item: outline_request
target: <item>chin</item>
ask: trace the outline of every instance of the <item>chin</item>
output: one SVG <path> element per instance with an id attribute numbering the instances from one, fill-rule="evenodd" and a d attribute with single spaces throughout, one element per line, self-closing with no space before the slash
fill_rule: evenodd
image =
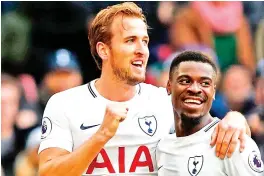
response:
<path id="1" fill-rule="evenodd" d="M 127 79 L 128 80 L 128 84 L 132 85 L 136 85 L 145 81 L 145 75 L 143 76 L 132 76 Z"/>
<path id="2" fill-rule="evenodd" d="M 198 119 L 203 117 L 204 115 L 201 113 L 193 113 L 183 112 L 182 114 L 181 112 L 181 117 L 191 119 Z"/>
<path id="3" fill-rule="evenodd" d="M 201 120 L 203 116 L 201 115 L 195 114 L 181 113 L 181 116 L 180 117 L 182 121 L 185 126 L 195 126 L 201 123 Z"/>

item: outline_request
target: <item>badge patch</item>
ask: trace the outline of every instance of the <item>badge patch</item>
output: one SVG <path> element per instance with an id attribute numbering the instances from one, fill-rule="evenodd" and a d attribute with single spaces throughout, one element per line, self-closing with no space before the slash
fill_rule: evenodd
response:
<path id="1" fill-rule="evenodd" d="M 146 116 L 141 118 L 138 118 L 138 121 L 139 125 L 143 132 L 145 132 L 147 135 L 152 136 L 155 134 L 157 127 L 157 121 L 154 115 L 150 116 Z"/>
<path id="2" fill-rule="evenodd" d="M 50 133 L 52 129 L 52 125 L 51 121 L 48 117 L 44 117 L 42 121 L 42 130 L 41 128 L 42 132 L 41 139 L 43 139 L 47 137 Z"/>
<path id="3" fill-rule="evenodd" d="M 249 165 L 253 171 L 254 170 L 256 172 L 260 173 L 264 171 L 264 168 L 263 163 L 261 159 L 260 154 L 259 155 L 256 151 L 252 151 L 249 155 L 248 160 Z"/>
<path id="4" fill-rule="evenodd" d="M 203 165 L 203 154 L 202 156 L 198 156 L 190 157 L 188 161 L 188 170 L 191 176 L 197 176 L 201 170 Z"/>

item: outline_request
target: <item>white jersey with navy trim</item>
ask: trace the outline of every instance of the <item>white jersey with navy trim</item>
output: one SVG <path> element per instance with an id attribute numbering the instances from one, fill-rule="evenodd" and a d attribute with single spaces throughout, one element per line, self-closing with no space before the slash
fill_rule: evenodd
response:
<path id="1" fill-rule="evenodd" d="M 130 101 L 124 102 L 112 102 L 99 95 L 94 85 L 95 80 L 84 85 L 53 95 L 48 102 L 44 112 L 42 123 L 42 139 L 38 153 L 47 148 L 56 147 L 62 148 L 70 152 L 76 149 L 93 135 L 98 129 L 103 120 L 106 106 L 109 103 L 126 103 L 129 108 L 127 118 L 120 124 L 115 136 L 108 142 L 94 160 L 87 168 L 83 175 L 157 175 L 157 168 L 155 154 L 157 144 L 160 139 L 169 133 L 170 128 L 173 124 L 173 113 L 170 98 L 166 93 L 166 89 L 157 87 L 147 84 L 141 83 L 137 85 L 137 94 Z"/>
<path id="2" fill-rule="evenodd" d="M 262 163 L 259 150 L 256 144 L 250 137 L 246 136 L 246 144 L 245 149 L 241 154 L 239 151 L 239 144 L 237 147 L 231 158 L 226 157 L 223 161 L 216 156 L 215 151 L 215 147 L 211 148 L 210 143 L 212 133 L 216 126 L 219 120 L 216 117 L 212 122 L 199 131 L 189 136 L 183 137 L 176 137 L 176 133 L 168 135 L 158 143 L 157 152 L 158 175 L 161 176 L 264 176 L 263 167 L 263 161 Z"/>

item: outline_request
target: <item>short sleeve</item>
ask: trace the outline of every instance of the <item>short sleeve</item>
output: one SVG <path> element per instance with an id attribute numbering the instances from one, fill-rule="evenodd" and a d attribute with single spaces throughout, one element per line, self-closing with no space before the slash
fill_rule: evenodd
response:
<path id="1" fill-rule="evenodd" d="M 256 144 L 251 138 L 247 136 L 246 139 L 246 144 L 245 149 L 241 154 L 238 149 L 238 147 L 231 158 L 227 159 L 224 161 L 227 174 L 228 175 L 238 175 L 257 176 L 263 176 L 264 174 L 264 169 L 263 162 L 261 159 L 261 155 L 259 149 Z"/>
<path id="2" fill-rule="evenodd" d="M 72 152 L 73 147 L 73 143 L 69 122 L 64 112 L 66 108 L 65 101 L 62 96 L 63 94 L 58 93 L 58 94 L 53 95 L 49 100 L 44 111 L 42 122 L 41 133 L 42 131 L 41 137 L 41 141 L 38 153 L 39 153 L 45 149 L 53 147 L 56 147 L 64 149 L 70 152 Z"/>

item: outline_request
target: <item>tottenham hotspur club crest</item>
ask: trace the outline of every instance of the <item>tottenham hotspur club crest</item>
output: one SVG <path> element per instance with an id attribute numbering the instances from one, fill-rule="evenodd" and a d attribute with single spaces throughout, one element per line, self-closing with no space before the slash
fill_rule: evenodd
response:
<path id="1" fill-rule="evenodd" d="M 150 136 L 153 136 L 155 134 L 157 127 L 157 123 L 156 119 L 154 115 L 150 116 L 147 116 L 139 118 L 138 117 L 138 121 L 139 125 L 143 132 Z"/>
<path id="2" fill-rule="evenodd" d="M 191 176 L 197 176 L 201 170 L 203 165 L 203 155 L 199 156 L 190 157 L 188 161 L 188 170 Z"/>
<path id="3" fill-rule="evenodd" d="M 41 139 L 43 139 L 47 137 L 50 133 L 52 129 L 52 125 L 51 121 L 48 117 L 44 117 L 42 121 L 42 130 L 41 128 L 42 132 Z"/>

